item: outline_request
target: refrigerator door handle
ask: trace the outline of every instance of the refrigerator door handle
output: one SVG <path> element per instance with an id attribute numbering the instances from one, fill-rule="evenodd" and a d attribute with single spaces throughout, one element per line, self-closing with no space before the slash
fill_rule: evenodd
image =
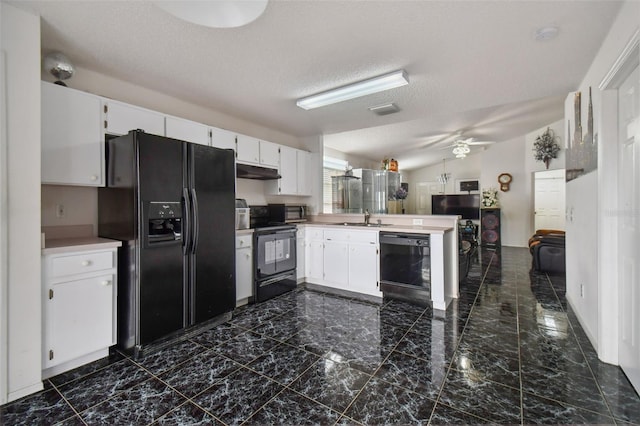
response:
<path id="1" fill-rule="evenodd" d="M 192 243 L 192 253 L 195 254 L 198 245 L 199 235 L 199 214 L 197 194 L 195 189 L 191 189 L 192 201 L 193 222 Z"/>
<path id="2" fill-rule="evenodd" d="M 185 255 L 190 253 L 191 249 L 192 241 L 192 219 L 191 215 L 192 209 L 192 205 L 189 190 L 188 188 L 183 188 L 184 209 L 184 213 L 183 215 L 185 223 L 184 222 L 183 237 L 183 251 Z"/>

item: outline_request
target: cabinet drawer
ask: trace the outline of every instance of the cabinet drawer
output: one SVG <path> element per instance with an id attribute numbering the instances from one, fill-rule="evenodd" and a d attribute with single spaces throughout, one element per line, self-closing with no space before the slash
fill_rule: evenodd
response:
<path id="1" fill-rule="evenodd" d="M 66 256 L 62 256 L 56 257 L 51 260 L 51 271 L 52 277 L 57 277 L 110 269 L 114 268 L 114 253 L 111 251 L 95 252 L 84 254 L 77 254 Z"/>
<path id="2" fill-rule="evenodd" d="M 348 241 L 349 237 L 348 236 L 348 232 L 345 230 L 340 229 L 340 230 L 329 229 L 325 229 L 324 232 L 324 238 L 325 240 L 336 241 Z"/>
<path id="3" fill-rule="evenodd" d="M 323 230 L 322 228 L 314 227 L 306 227 L 305 236 L 307 238 L 313 240 L 322 240 L 323 238 Z"/>
<path id="4" fill-rule="evenodd" d="M 250 233 L 249 235 L 245 235 L 239 236 L 236 237 L 236 248 L 239 249 L 245 247 L 251 247 L 252 245 L 252 236 Z"/>
<path id="5" fill-rule="evenodd" d="M 378 240 L 378 231 L 349 231 L 348 236 L 350 242 L 365 243 L 370 243 L 375 244 Z"/>

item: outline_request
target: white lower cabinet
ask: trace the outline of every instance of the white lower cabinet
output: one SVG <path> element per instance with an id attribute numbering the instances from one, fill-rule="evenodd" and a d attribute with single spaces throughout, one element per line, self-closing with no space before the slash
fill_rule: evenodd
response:
<path id="1" fill-rule="evenodd" d="M 253 297 L 253 267 L 252 244 L 252 234 L 240 235 L 236 237 L 236 298 L 237 304 L 243 304 L 247 298 Z"/>
<path id="2" fill-rule="evenodd" d="M 304 281 L 305 273 L 305 250 L 305 226 L 298 226 L 296 234 L 296 278 L 298 282 Z"/>
<path id="3" fill-rule="evenodd" d="M 347 242 L 341 241 L 325 240 L 324 243 L 324 256 L 323 260 L 324 276 L 325 283 L 334 287 L 348 290 L 349 263 L 348 254 L 349 247 Z"/>
<path id="4" fill-rule="evenodd" d="M 96 250 L 55 254 L 44 254 L 43 259 L 43 378 L 52 376 L 108 355 L 108 348 L 116 343 L 117 258 L 116 248 L 104 250 Z"/>
<path id="5" fill-rule="evenodd" d="M 306 280 L 311 283 L 359 293 L 381 297 L 382 294 L 379 289 L 379 253 L 378 232 L 366 230 L 307 227 L 306 232 L 307 241 L 306 246 Z"/>

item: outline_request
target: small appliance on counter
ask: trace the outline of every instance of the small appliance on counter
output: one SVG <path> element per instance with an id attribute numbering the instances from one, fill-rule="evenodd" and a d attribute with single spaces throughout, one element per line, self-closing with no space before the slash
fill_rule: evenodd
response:
<path id="1" fill-rule="evenodd" d="M 236 210 L 235 219 L 235 230 L 249 229 L 250 223 L 250 210 L 245 199 L 235 199 L 235 212 Z"/>

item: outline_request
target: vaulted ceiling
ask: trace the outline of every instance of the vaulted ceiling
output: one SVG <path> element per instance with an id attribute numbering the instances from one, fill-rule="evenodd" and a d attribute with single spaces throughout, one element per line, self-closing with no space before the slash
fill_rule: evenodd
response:
<path id="1" fill-rule="evenodd" d="M 451 152 L 443 149 L 460 130 L 465 137 L 501 142 L 524 134 L 562 118 L 564 96 L 578 86 L 619 10 L 620 1 L 320 1 L 288 1 L 270 0 L 263 15 L 248 25 L 236 28 L 214 29 L 181 21 L 148 1 L 9 1 L 42 16 L 42 52 L 57 50 L 67 55 L 75 65 L 173 95 L 186 101 L 242 118 L 299 137 L 322 134 L 327 147 L 377 161 L 387 156 L 397 158 L 404 170 L 439 162 Z M 297 98 L 400 69 L 407 70 L 410 85 L 309 111 L 296 107 Z M 393 101 L 401 112 L 380 117 L 368 111 L 369 107 Z M 536 29 L 549 26 L 559 29 L 556 38 L 544 41 L 535 40 Z"/>

